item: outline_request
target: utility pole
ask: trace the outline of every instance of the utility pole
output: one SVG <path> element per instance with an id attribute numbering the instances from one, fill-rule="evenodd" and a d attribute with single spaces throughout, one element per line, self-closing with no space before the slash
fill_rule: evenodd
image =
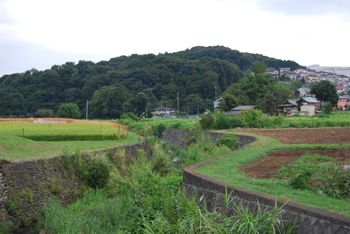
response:
<path id="1" fill-rule="evenodd" d="M 179 114 L 179 92 L 177 92 L 177 106 L 178 116 Z"/>
<path id="2" fill-rule="evenodd" d="M 217 87 L 215 85 L 215 101 L 217 98 Z"/>
<path id="3" fill-rule="evenodd" d="M 187 114 L 189 114 L 189 101 L 188 103 L 188 107 Z"/>
<path id="4" fill-rule="evenodd" d="M 87 99 L 86 110 L 86 120 L 88 120 L 88 101 Z"/>
<path id="5" fill-rule="evenodd" d="M 198 103 L 198 118 L 199 116 L 199 101 Z"/>

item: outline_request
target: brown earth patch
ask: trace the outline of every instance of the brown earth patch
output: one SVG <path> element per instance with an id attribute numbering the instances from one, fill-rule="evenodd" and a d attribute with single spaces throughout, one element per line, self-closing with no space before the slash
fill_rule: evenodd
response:
<path id="1" fill-rule="evenodd" d="M 324 155 L 326 152 L 326 156 L 333 158 L 339 159 L 339 161 L 349 161 L 350 157 L 349 153 L 345 149 L 335 150 L 329 150 L 325 151 L 324 149 L 316 149 L 314 150 L 285 150 L 268 152 L 266 156 L 260 158 L 240 167 L 239 167 L 247 176 L 255 178 L 265 179 L 276 178 L 276 175 L 279 169 L 288 164 L 298 159 L 303 155 L 308 154 L 312 155 L 319 154 Z"/>
<path id="2" fill-rule="evenodd" d="M 327 144 L 330 140 L 330 144 L 350 143 L 350 128 L 335 127 L 331 128 L 321 128 L 299 129 L 294 128 L 276 129 L 261 129 L 237 128 L 229 131 L 238 132 L 250 133 L 252 134 L 271 137 L 285 144 Z"/>

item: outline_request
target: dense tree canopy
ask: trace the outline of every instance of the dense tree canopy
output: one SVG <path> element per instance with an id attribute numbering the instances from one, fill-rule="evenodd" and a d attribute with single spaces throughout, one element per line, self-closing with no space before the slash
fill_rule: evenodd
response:
<path id="1" fill-rule="evenodd" d="M 79 108 L 76 104 L 72 103 L 64 103 L 59 106 L 59 107 L 56 114 L 56 117 L 69 118 L 79 119 L 81 116 L 81 112 Z"/>
<path id="2" fill-rule="evenodd" d="M 185 111 L 189 113 L 197 113 L 199 104 L 200 114 L 211 107 L 215 97 L 215 86 L 219 97 L 231 85 L 239 82 L 245 76 L 240 68 L 247 70 L 256 61 L 265 61 L 270 66 L 285 66 L 293 68 L 300 67 L 297 63 L 273 59 L 260 55 L 244 53 L 224 47 L 219 46 L 215 47 L 195 47 L 190 50 L 174 53 L 154 55 L 154 54 L 123 56 L 112 58 L 108 61 L 102 61 L 95 63 L 88 61 L 80 61 L 76 64 L 70 62 L 60 65 L 54 65 L 49 69 L 42 71 L 34 69 L 21 73 L 6 75 L 0 78 L 0 117 L 12 116 L 25 117 L 35 116 L 35 112 L 42 109 L 51 110 L 56 113 L 60 104 L 65 103 L 72 103 L 77 104 L 85 116 L 85 102 L 89 99 L 89 117 L 93 118 L 110 119 L 119 118 L 126 110 L 137 110 L 137 114 L 141 114 L 146 109 L 151 110 L 161 105 L 176 108 L 177 104 L 177 94 L 179 94 L 179 101 L 180 111 Z M 237 98 L 238 102 L 245 99 L 250 103 L 255 103 L 257 96 L 263 97 L 270 88 L 263 88 L 274 80 L 265 78 L 265 74 L 250 74 L 245 78 L 249 83 L 241 85 L 241 99 Z"/>
<path id="3" fill-rule="evenodd" d="M 337 91 L 334 85 L 330 83 L 330 81 L 325 80 L 318 83 L 313 83 L 310 93 L 316 95 L 316 98 L 325 103 L 325 102 L 329 102 L 334 106 L 338 103 L 339 97 L 337 93 Z"/>

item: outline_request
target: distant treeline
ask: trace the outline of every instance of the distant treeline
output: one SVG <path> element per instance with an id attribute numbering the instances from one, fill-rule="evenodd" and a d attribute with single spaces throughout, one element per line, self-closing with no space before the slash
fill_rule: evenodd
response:
<path id="1" fill-rule="evenodd" d="M 217 89 L 217 95 L 222 94 L 231 83 L 237 83 L 244 75 L 243 70 L 248 69 L 254 61 L 263 61 L 271 67 L 290 67 L 294 69 L 301 67 L 297 62 L 279 60 L 256 54 L 243 53 L 220 46 L 213 47 L 197 47 L 174 53 L 138 55 L 122 56 L 95 63 L 88 61 L 80 61 L 76 64 L 69 62 L 62 65 L 55 65 L 45 71 L 39 71 L 34 68 L 23 73 L 18 73 L 4 76 L 0 78 L 0 117 L 26 117 L 37 116 L 38 110 L 48 109 L 56 113 L 59 105 L 66 102 L 76 103 L 85 114 L 86 100 L 89 100 L 89 118 L 113 119 L 117 118 L 124 112 L 135 112 L 139 114 L 148 109 L 148 112 L 162 105 L 173 108 L 177 108 L 177 93 L 179 93 L 179 104 L 181 112 L 196 113 L 199 105 L 201 112 L 212 107 L 212 103 L 215 98 L 215 85 Z"/>

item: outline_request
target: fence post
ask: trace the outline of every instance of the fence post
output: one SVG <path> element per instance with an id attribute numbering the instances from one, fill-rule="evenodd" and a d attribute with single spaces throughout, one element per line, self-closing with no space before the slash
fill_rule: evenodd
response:
<path id="1" fill-rule="evenodd" d="M 22 128 L 23 138 L 24 136 L 24 128 Z"/>
<path id="2" fill-rule="evenodd" d="M 129 126 L 126 126 L 126 130 L 127 132 L 126 137 L 127 139 L 128 135 Z"/>

